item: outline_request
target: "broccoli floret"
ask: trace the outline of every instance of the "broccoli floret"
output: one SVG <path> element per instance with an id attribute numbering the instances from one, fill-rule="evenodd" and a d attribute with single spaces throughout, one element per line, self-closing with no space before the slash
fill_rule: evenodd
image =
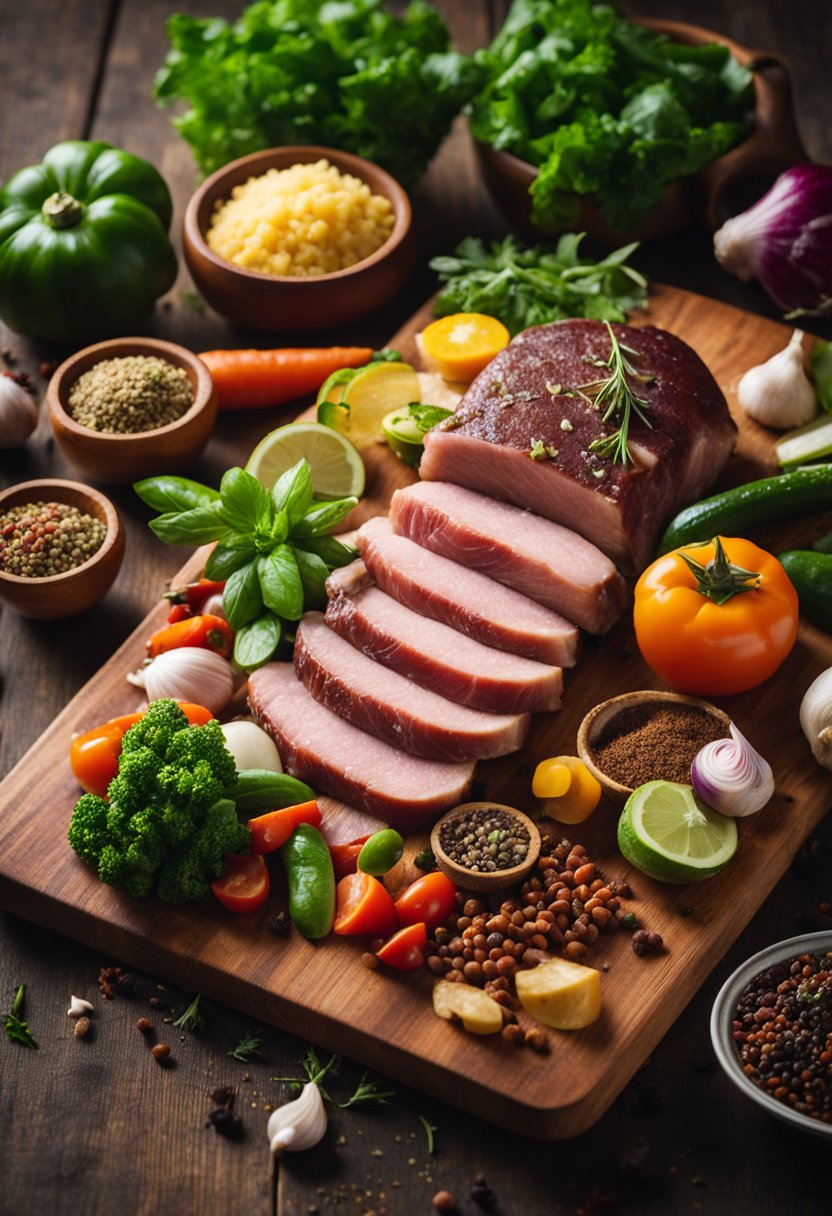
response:
<path id="1" fill-rule="evenodd" d="M 108 801 L 86 793 L 75 806 L 67 838 L 82 860 L 97 866 L 100 879 L 137 897 L 157 893 L 161 899 L 176 903 L 206 898 L 211 880 L 223 874 L 228 853 L 248 853 L 251 833 L 237 818 L 235 804 L 221 795 L 236 781 L 236 768 L 217 721 L 193 727 L 173 700 L 153 702 L 143 719 L 126 733 L 117 775 L 108 786 Z"/>

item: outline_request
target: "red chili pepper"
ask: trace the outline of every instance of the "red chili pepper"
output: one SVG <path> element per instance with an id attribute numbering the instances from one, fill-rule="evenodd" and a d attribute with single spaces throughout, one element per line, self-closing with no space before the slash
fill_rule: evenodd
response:
<path id="1" fill-rule="evenodd" d="M 233 645 L 233 634 L 228 624 L 223 618 L 209 614 L 190 617 L 156 631 L 148 640 L 148 649 L 152 658 L 167 651 L 183 647 L 198 647 L 211 650 L 223 657 L 230 657 Z"/>
<path id="2" fill-rule="evenodd" d="M 202 579 L 194 583 L 168 591 L 164 596 L 173 604 L 187 604 L 193 614 L 199 614 L 209 598 L 216 594 L 222 594 L 225 587 L 225 582 Z"/>
<path id="3" fill-rule="evenodd" d="M 187 604 L 179 603 L 174 603 L 166 619 L 168 624 L 174 624 L 178 622 L 192 617 L 193 613 L 191 609 Z"/>

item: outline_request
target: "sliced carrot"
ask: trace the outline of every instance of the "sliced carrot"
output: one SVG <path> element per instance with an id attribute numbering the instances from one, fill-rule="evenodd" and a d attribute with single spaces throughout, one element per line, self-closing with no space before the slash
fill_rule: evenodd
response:
<path id="1" fill-rule="evenodd" d="M 421 343 L 425 354 L 443 378 L 450 381 L 471 382 L 479 373 L 508 343 L 510 336 L 505 326 L 497 319 L 487 315 L 475 313 L 460 313 L 444 317 L 428 325 L 421 335 Z"/>
<path id="2" fill-rule="evenodd" d="M 210 370 L 218 396 L 220 410 L 235 410 L 276 406 L 316 392 L 333 372 L 346 367 L 359 367 L 368 362 L 373 353 L 372 348 L 334 347 L 330 348 L 291 348 L 275 350 L 218 350 L 203 352 L 199 356 Z"/>
<path id="3" fill-rule="evenodd" d="M 315 799 L 304 803 L 273 810 L 248 821 L 247 825 L 251 833 L 251 852 L 255 854 L 264 854 L 276 851 L 289 839 L 296 828 L 301 824 L 308 824 L 317 828 L 321 822 L 321 815 Z"/>

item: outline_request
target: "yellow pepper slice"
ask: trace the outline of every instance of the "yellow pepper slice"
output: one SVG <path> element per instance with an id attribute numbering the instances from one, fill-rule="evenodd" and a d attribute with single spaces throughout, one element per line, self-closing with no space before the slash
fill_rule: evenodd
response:
<path id="1" fill-rule="evenodd" d="M 597 780 L 589 771 L 581 759 L 574 756 L 559 756 L 542 761 L 538 766 L 533 777 L 532 793 L 543 801 L 544 813 L 564 824 L 580 823 L 590 815 L 600 801 L 601 787 Z"/>

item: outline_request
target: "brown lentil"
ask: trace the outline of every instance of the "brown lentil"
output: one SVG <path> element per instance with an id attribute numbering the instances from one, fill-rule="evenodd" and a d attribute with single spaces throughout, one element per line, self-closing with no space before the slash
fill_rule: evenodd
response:
<path id="1" fill-rule="evenodd" d="M 75 1023 L 74 1032 L 75 1037 L 82 1038 L 86 1036 L 90 1029 L 92 1024 L 90 1018 L 82 1015 Z"/>
<path id="2" fill-rule="evenodd" d="M 441 846 L 450 859 L 459 865 L 474 872 L 492 872 L 509 869 L 522 863 L 528 852 L 530 840 L 528 831 L 516 818 L 505 811 L 493 807 L 475 810 L 446 822 L 441 829 L 439 838 Z M 485 910 L 481 900 L 468 900 L 464 906 L 465 916 L 481 916 Z M 475 907 L 476 911 L 469 911 L 469 907 Z"/>
<path id="3" fill-rule="evenodd" d="M 154 1027 L 152 1021 L 145 1017 L 143 1017 L 137 1020 L 136 1026 L 137 1030 L 144 1035 L 150 1034 L 154 1031 Z"/>
<path id="4" fill-rule="evenodd" d="M 686 784 L 690 782 L 690 766 L 698 751 L 707 743 L 725 737 L 726 730 L 711 714 L 695 707 L 653 703 L 628 708 L 615 716 L 593 746 L 593 756 L 598 767 L 606 776 L 631 789 L 652 780 L 663 780 Z"/>
<path id="5" fill-rule="evenodd" d="M 151 1050 L 151 1054 L 158 1064 L 166 1061 L 170 1055 L 170 1046 L 164 1043 L 157 1043 Z"/>
<path id="6" fill-rule="evenodd" d="M 62 574 L 83 564 L 101 547 L 106 535 L 106 527 L 101 521 L 66 503 L 52 502 L 33 502 L 10 507 L 0 515 L 0 570 L 22 577 L 41 578 Z"/>
<path id="7" fill-rule="evenodd" d="M 453 1212 L 455 1209 L 455 1203 L 453 1195 L 449 1192 L 445 1190 L 436 1193 L 433 1198 L 432 1205 L 437 1212 Z"/>
<path id="8" fill-rule="evenodd" d="M 186 371 L 168 361 L 154 356 L 128 356 L 99 361 L 79 377 L 72 386 L 68 399 L 68 413 L 79 424 L 97 432 L 127 434 L 142 433 L 171 423 L 182 417 L 193 404 L 194 391 Z"/>

